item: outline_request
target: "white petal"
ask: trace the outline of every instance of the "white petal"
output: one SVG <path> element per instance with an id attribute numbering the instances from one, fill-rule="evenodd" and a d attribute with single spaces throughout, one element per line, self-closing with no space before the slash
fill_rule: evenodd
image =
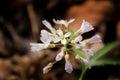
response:
<path id="1" fill-rule="evenodd" d="M 89 43 L 92 43 L 101 42 L 101 38 L 100 35 L 95 35 L 89 39 Z"/>
<path id="2" fill-rule="evenodd" d="M 74 21 L 75 21 L 75 19 L 71 19 L 67 22 L 66 20 L 65 23 L 66 24 L 62 24 L 66 27 L 68 27 L 68 25 Z"/>
<path id="3" fill-rule="evenodd" d="M 74 43 L 79 42 L 83 39 L 81 35 L 79 36 L 78 36 L 74 39 Z"/>
<path id="4" fill-rule="evenodd" d="M 54 23 L 64 25 L 65 27 L 69 27 L 67 26 L 75 20 L 76 19 L 70 19 L 68 22 L 64 20 L 57 20 L 53 19 L 53 21 Z"/>
<path id="5" fill-rule="evenodd" d="M 44 43 L 50 38 L 52 37 L 51 34 L 52 33 L 47 32 L 49 31 L 43 30 L 42 29 L 41 34 L 40 40 Z"/>
<path id="6" fill-rule="evenodd" d="M 62 24 L 63 26 L 66 22 L 63 20 L 57 20 L 53 19 L 53 22 L 57 24 Z"/>
<path id="7" fill-rule="evenodd" d="M 41 30 L 41 36 L 47 36 L 47 37 L 51 35 L 51 33 L 46 30 Z"/>
<path id="8" fill-rule="evenodd" d="M 85 47 L 86 46 L 84 42 L 79 42 L 81 43 L 77 43 L 75 44 L 76 48 Z"/>
<path id="9" fill-rule="evenodd" d="M 75 19 L 70 19 L 67 23 L 69 24 L 75 21 Z"/>
<path id="10" fill-rule="evenodd" d="M 53 41 L 54 43 L 58 43 L 61 39 L 58 37 L 54 38 Z"/>
<path id="11" fill-rule="evenodd" d="M 51 38 L 47 38 L 49 39 L 45 42 L 44 43 L 44 48 L 47 48 L 52 40 L 52 36 Z"/>
<path id="12" fill-rule="evenodd" d="M 31 51 L 35 52 L 33 51 L 39 51 L 43 49 L 44 49 L 44 44 L 39 44 L 41 43 L 37 44 L 39 43 L 30 43 L 31 49 Z"/>
<path id="13" fill-rule="evenodd" d="M 67 73 L 71 73 L 73 70 L 72 66 L 69 60 L 66 60 L 65 66 L 65 70 Z"/>
<path id="14" fill-rule="evenodd" d="M 40 40 L 44 43 L 49 39 L 45 36 L 41 36 L 43 37 L 40 37 Z"/>
<path id="15" fill-rule="evenodd" d="M 63 36 L 63 32 L 60 28 L 58 31 L 57 29 L 57 33 L 59 36 Z"/>
<path id="16" fill-rule="evenodd" d="M 52 42 L 53 38 L 52 36 L 47 36 L 49 37 L 45 36 L 41 36 L 43 37 L 40 37 L 40 39 L 43 43 L 47 43 L 50 42 L 48 43 Z"/>
<path id="17" fill-rule="evenodd" d="M 71 32 L 67 32 L 64 36 L 65 38 L 70 36 L 71 34 Z"/>
<path id="18" fill-rule="evenodd" d="M 41 34 L 40 40 L 46 45 L 47 44 L 48 46 L 50 42 L 54 39 L 52 35 L 52 34 L 45 30 L 43 30 L 42 29 Z"/>
<path id="19" fill-rule="evenodd" d="M 83 21 L 79 31 L 82 33 L 88 32 L 94 29 L 91 24 L 84 20 Z"/>
<path id="20" fill-rule="evenodd" d="M 57 54 L 56 59 L 55 57 L 56 61 L 60 61 L 63 57 L 64 55 L 64 51 L 62 49 L 61 52 Z"/>
<path id="21" fill-rule="evenodd" d="M 41 30 L 41 36 L 51 35 L 51 33 L 46 30 Z"/>
<path id="22" fill-rule="evenodd" d="M 65 45 L 67 43 L 66 39 L 62 39 L 64 40 L 61 40 L 61 44 Z"/>
<path id="23" fill-rule="evenodd" d="M 50 23 L 46 20 L 43 20 L 42 22 L 48 29 L 52 31 L 54 29 Z"/>

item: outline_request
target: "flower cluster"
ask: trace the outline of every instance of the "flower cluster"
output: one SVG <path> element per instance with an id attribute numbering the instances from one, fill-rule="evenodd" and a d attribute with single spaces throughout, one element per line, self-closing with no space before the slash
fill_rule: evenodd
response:
<path id="1" fill-rule="evenodd" d="M 45 30 L 41 30 L 41 35 L 40 39 L 42 43 L 30 43 L 31 49 L 31 51 L 39 51 L 47 48 L 51 48 L 58 47 L 59 45 L 60 51 L 56 56 L 55 61 L 50 63 L 46 66 L 43 68 L 43 72 L 44 74 L 48 73 L 51 69 L 53 65 L 54 64 L 59 61 L 63 59 L 64 58 L 66 62 L 65 63 L 65 70 L 67 73 L 71 73 L 73 70 L 70 60 L 70 52 L 74 53 L 74 49 L 75 51 L 76 49 L 82 51 L 84 53 L 85 57 L 81 56 L 77 54 L 75 54 L 75 59 L 82 61 L 82 62 L 88 66 L 88 68 L 91 68 L 90 63 L 90 57 L 94 55 L 94 50 L 91 48 L 86 47 L 90 44 L 98 42 L 101 42 L 101 39 L 99 35 L 95 35 L 92 37 L 88 39 L 83 39 L 82 34 L 83 34 L 90 31 L 94 29 L 91 24 L 84 20 L 83 20 L 82 24 L 79 29 L 75 32 L 74 32 L 69 28 L 69 24 L 73 22 L 74 21 L 76 20 L 74 19 L 70 19 L 69 21 L 63 20 L 57 20 L 53 19 L 53 22 L 58 25 L 62 25 L 63 28 L 64 26 L 64 30 L 60 29 L 62 28 L 57 29 L 53 28 L 51 24 L 46 20 L 43 20 L 42 22 L 50 31 Z"/>

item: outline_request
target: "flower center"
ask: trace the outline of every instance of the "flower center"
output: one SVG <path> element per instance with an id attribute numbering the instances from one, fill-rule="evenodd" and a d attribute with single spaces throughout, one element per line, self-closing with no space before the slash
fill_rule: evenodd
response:
<path id="1" fill-rule="evenodd" d="M 64 38 L 64 36 L 59 37 L 63 40 Z"/>

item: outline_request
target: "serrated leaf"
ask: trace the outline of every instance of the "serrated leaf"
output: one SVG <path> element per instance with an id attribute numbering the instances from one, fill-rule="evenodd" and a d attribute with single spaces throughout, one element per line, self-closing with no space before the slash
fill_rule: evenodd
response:
<path id="1" fill-rule="evenodd" d="M 120 58 L 101 58 L 101 59 L 94 61 L 91 62 L 91 66 L 98 66 L 111 65 L 120 65 Z"/>
<path id="2" fill-rule="evenodd" d="M 85 54 L 83 52 L 78 49 L 73 49 L 73 51 L 76 55 L 77 54 L 82 57 L 85 58 Z"/>
<path id="3" fill-rule="evenodd" d="M 109 52 L 111 50 L 116 47 L 116 46 L 120 44 L 120 41 L 116 41 L 108 44 L 100 50 L 94 54 L 95 55 L 91 57 L 91 62 L 93 60 L 97 60 L 98 59 Z"/>

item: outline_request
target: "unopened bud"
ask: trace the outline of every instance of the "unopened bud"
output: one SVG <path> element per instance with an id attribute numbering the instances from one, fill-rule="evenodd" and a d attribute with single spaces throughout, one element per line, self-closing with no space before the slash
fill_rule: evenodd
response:
<path id="1" fill-rule="evenodd" d="M 56 35 L 56 30 L 54 28 L 50 31 L 52 31 L 53 35 Z"/>
<path id="2" fill-rule="evenodd" d="M 65 56 L 65 60 L 69 60 L 69 54 L 66 54 Z"/>
<path id="3" fill-rule="evenodd" d="M 74 40 L 71 40 L 71 43 L 74 43 Z"/>
<path id="4" fill-rule="evenodd" d="M 43 68 L 43 73 L 46 74 L 50 71 L 53 65 L 53 63 L 49 63 L 48 65 Z"/>
<path id="5" fill-rule="evenodd" d="M 80 60 L 81 60 L 80 56 L 78 54 L 77 56 L 76 54 L 75 59 Z"/>
<path id="6" fill-rule="evenodd" d="M 66 51 L 66 47 L 62 47 L 62 50 L 65 51 Z"/>
<path id="7" fill-rule="evenodd" d="M 80 35 L 80 32 L 78 31 L 73 34 L 76 36 Z"/>
<path id="8" fill-rule="evenodd" d="M 49 68 L 51 68 L 53 65 L 53 63 L 50 63 L 46 66 Z"/>
<path id="9" fill-rule="evenodd" d="M 87 39 L 82 41 L 85 43 L 86 44 L 90 41 Z"/>
<path id="10" fill-rule="evenodd" d="M 54 44 L 50 44 L 49 43 L 48 48 L 53 48 L 57 46 Z"/>

